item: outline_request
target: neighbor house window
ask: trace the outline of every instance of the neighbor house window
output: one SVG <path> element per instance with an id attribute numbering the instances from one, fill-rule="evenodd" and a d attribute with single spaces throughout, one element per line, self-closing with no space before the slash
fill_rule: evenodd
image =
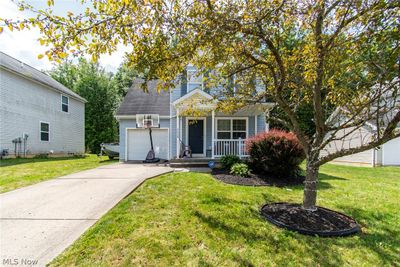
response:
<path id="1" fill-rule="evenodd" d="M 69 110 L 69 98 L 66 96 L 62 95 L 61 98 L 61 102 L 62 110 L 63 112 L 67 112 L 68 114 Z"/>
<path id="2" fill-rule="evenodd" d="M 187 91 L 189 92 L 196 89 L 203 89 L 203 75 L 198 72 L 199 71 L 193 70 L 187 70 Z"/>
<path id="3" fill-rule="evenodd" d="M 41 122 L 40 123 L 40 140 L 43 141 L 49 141 L 49 123 Z"/>
<path id="4" fill-rule="evenodd" d="M 247 136 L 247 121 L 244 119 L 218 119 L 217 122 L 217 139 L 240 139 L 238 138 L 245 139 Z"/>

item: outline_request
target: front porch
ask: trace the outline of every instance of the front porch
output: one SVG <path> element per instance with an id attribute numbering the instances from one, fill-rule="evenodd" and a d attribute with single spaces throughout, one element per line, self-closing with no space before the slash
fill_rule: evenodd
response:
<path id="1" fill-rule="evenodd" d="M 176 112 L 176 152 L 175 159 L 190 158 L 217 159 L 226 155 L 236 155 L 242 158 L 248 156 L 245 149 L 245 143 L 246 139 L 260 132 L 268 130 L 268 126 L 265 121 L 265 113 L 268 109 L 268 106 L 261 104 L 257 104 L 243 108 L 233 114 L 226 114 L 216 111 L 216 101 L 209 95 L 201 90 L 196 92 L 192 92 L 177 101 L 173 102 Z"/>

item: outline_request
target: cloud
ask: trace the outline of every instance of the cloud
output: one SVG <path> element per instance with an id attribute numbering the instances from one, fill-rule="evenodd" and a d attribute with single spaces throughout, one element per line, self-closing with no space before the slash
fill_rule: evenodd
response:
<path id="1" fill-rule="evenodd" d="M 44 53 L 46 51 L 46 47 L 40 45 L 38 38 L 40 37 L 40 33 L 37 27 L 29 30 L 17 31 L 11 32 L 6 28 L 1 35 L 0 50 L 1 51 L 15 58 L 40 70 L 48 70 L 52 68 L 55 63 L 51 62 L 45 57 L 39 60 L 37 56 Z M 123 60 L 124 53 L 130 50 L 126 46 L 119 45 L 117 51 L 110 55 L 102 55 L 99 60 L 101 65 L 108 71 L 115 72 Z M 19 11 L 17 5 L 10 0 L 1 0 L 0 5 L 0 17 L 6 19 L 19 19 L 33 16 L 28 12 L 24 11 L 24 12 Z M 84 8 L 75 1 L 67 0 L 69 1 L 55 1 L 54 12 L 58 15 L 62 15 L 69 11 L 76 13 L 84 11 Z M 31 1 L 30 4 L 40 9 L 46 7 L 46 1 Z"/>

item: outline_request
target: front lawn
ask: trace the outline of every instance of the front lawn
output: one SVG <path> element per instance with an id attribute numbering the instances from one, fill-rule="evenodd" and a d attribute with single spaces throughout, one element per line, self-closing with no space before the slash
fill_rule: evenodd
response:
<path id="1" fill-rule="evenodd" d="M 108 157 L 99 157 L 95 155 L 86 155 L 86 157 L 47 158 L 49 159 L 36 158 L 26 159 L 18 158 L 20 159 L 8 159 L 0 161 L 0 193 L 6 192 L 12 190 L 29 185 L 53 178 L 88 169 L 94 168 L 106 164 L 117 162 L 108 160 Z"/>
<path id="2" fill-rule="evenodd" d="M 400 265 L 400 168 L 391 167 L 379 168 L 364 168 L 327 165 L 322 168 L 319 196 L 319 205 L 339 211 L 354 217 L 362 226 L 363 234 L 345 238 L 322 238 L 306 236 L 280 229 L 264 221 L 258 213 L 263 203 L 281 201 L 300 202 L 302 198 L 302 187 L 296 186 L 283 188 L 269 187 L 252 187 L 227 185 L 212 178 L 209 174 L 191 173 L 181 173 L 169 174 L 148 181 L 107 214 L 51 264 L 55 266 L 69 266 L 73 265 L 92 266 L 286 266 L 391 266 Z"/>

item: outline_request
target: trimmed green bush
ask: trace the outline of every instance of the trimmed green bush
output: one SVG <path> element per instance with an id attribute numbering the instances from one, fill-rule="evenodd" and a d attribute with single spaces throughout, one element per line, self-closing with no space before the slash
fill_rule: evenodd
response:
<path id="1" fill-rule="evenodd" d="M 278 177 L 292 177 L 297 175 L 300 169 L 299 165 L 305 158 L 305 153 L 299 141 L 294 133 L 277 130 L 273 130 L 268 132 L 262 133 L 250 138 L 246 142 L 246 148 L 250 157 L 249 162 L 251 169 L 256 173 L 272 175 Z"/>
<path id="2" fill-rule="evenodd" d="M 230 173 L 236 175 L 244 177 L 248 177 L 250 172 L 247 164 L 243 163 L 236 163 L 233 165 L 232 166 L 230 170 Z"/>
<path id="3" fill-rule="evenodd" d="M 238 156 L 234 155 L 226 155 L 222 157 L 221 158 L 220 162 L 222 166 L 223 169 L 230 170 L 233 165 L 237 163 L 241 163 L 241 159 Z"/>

